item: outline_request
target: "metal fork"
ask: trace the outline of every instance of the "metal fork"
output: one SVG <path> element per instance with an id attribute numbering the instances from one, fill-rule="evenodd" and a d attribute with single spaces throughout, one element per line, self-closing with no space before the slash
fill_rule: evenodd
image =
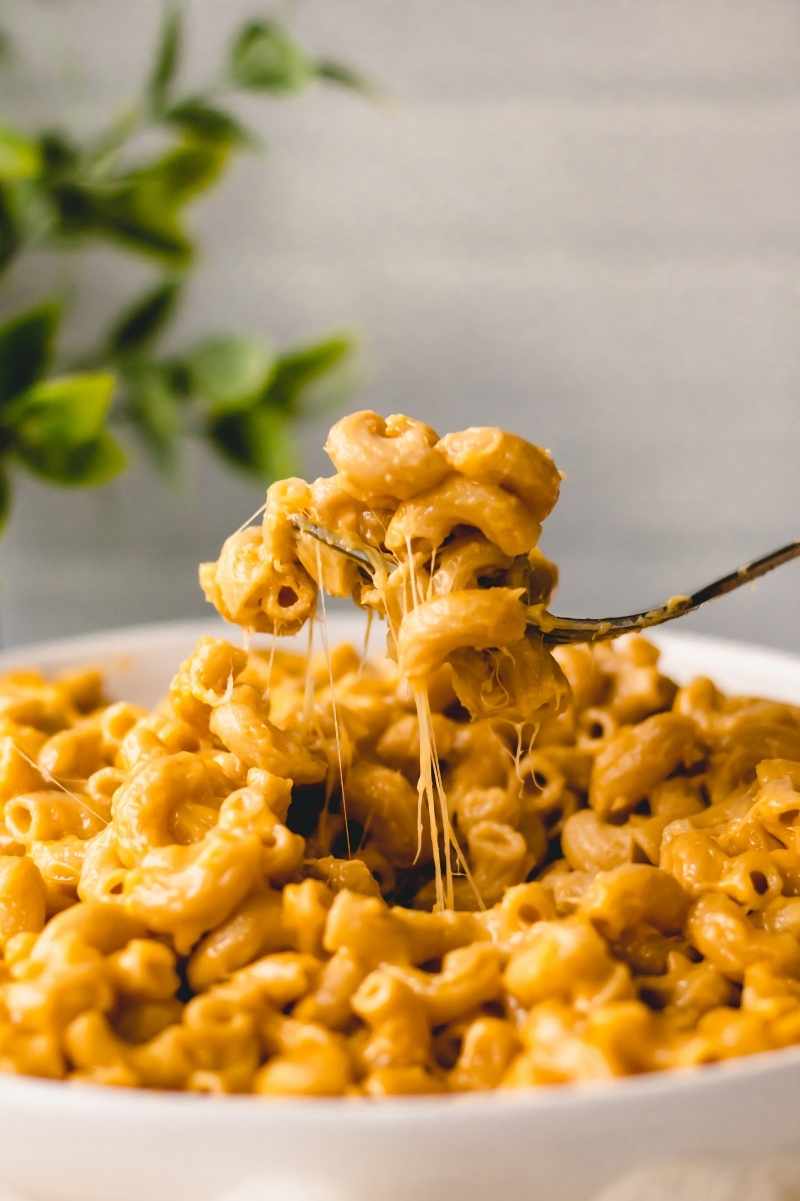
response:
<path id="1" fill-rule="evenodd" d="M 564 617 L 550 613 L 541 605 L 529 606 L 529 625 L 535 628 L 548 645 L 592 642 L 613 639 L 630 632 L 638 632 L 677 619 L 697 609 L 709 601 L 738 589 L 788 562 L 800 557 L 800 541 L 793 541 L 780 548 L 746 564 L 690 594 L 677 596 L 654 608 L 626 615 L 599 619 Z M 353 560 L 371 577 L 375 569 L 375 558 L 380 551 L 366 551 L 350 544 L 327 529 L 296 515 L 289 518 L 297 530 Z"/>

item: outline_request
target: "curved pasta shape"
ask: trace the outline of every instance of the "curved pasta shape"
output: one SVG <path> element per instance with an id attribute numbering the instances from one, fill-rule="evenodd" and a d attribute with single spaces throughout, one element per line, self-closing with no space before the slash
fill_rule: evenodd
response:
<path id="1" fill-rule="evenodd" d="M 47 897 L 45 886 L 40 873 L 34 863 L 29 858 L 14 856 L 0 856 L 0 946 L 5 947 L 11 939 L 20 934 L 37 934 L 43 929 L 46 917 Z"/>
<path id="2" fill-rule="evenodd" d="M 513 565 L 514 559 L 485 537 L 465 534 L 455 538 L 438 552 L 431 580 L 431 592 L 434 597 L 444 596 L 456 591 L 484 586 L 487 582 L 505 583 L 505 575 Z"/>
<path id="3" fill-rule="evenodd" d="M 623 728 L 603 745 L 594 763 L 590 788 L 590 804 L 602 816 L 629 810 L 682 764 L 687 766 L 697 758 L 696 735 L 691 721 L 676 714 L 665 713 L 648 718 L 637 726 Z"/>
<path id="4" fill-rule="evenodd" d="M 270 487 L 261 526 L 235 533 L 202 577 L 221 613 L 254 631 L 295 630 L 316 609 L 319 589 L 346 594 L 387 620 L 389 659 L 369 663 L 350 645 L 310 656 L 205 637 L 179 667 L 166 698 L 150 712 L 120 700 L 109 704 L 96 669 L 75 670 L 51 679 L 21 668 L 0 677 L 0 1070 L 100 1084 L 215 1093 L 380 1097 L 593 1080 L 696 1065 L 800 1043 L 800 706 L 725 694 L 704 677 L 678 688 L 660 669 L 657 649 L 641 637 L 551 652 L 527 625 L 530 604 L 547 604 L 558 572 L 537 548 L 539 525 L 558 495 L 559 475 L 547 453 L 495 429 L 470 429 L 441 439 L 421 421 L 364 413 L 338 422 L 329 441 L 338 474 L 312 483 L 291 478 Z M 375 578 L 294 531 L 298 513 L 369 551 Z"/>
<path id="5" fill-rule="evenodd" d="M 104 825 L 102 815 L 98 815 L 90 801 L 75 794 L 69 794 L 53 789 L 29 793 L 24 793 L 7 802 L 4 812 L 5 827 L 17 841 L 26 846 L 41 841 L 52 841 L 71 835 L 87 838 L 99 831 Z"/>
<path id="6" fill-rule="evenodd" d="M 399 866 L 410 866 L 418 859 L 426 863 L 430 858 L 430 832 L 423 814 L 422 829 L 418 828 L 418 793 L 400 771 L 377 764 L 363 762 L 355 765 L 349 773 L 347 781 L 348 813 L 367 828 L 369 843 L 374 843 L 390 862 Z"/>
<path id="7" fill-rule="evenodd" d="M 466 590 L 420 604 L 403 617 L 397 640 L 398 663 L 402 672 L 411 680 L 422 679 L 431 674 L 457 650 L 463 648 L 479 650 L 506 646 L 522 640 L 526 625 L 526 611 L 522 603 L 520 590 L 494 588 L 477 593 Z"/>
<path id="8" fill-rule="evenodd" d="M 543 521 L 555 506 L 559 494 L 561 475 L 549 453 L 517 436 L 494 427 L 474 427 L 446 435 L 436 445 L 451 468 L 466 477 L 506 488 L 521 499 L 537 521 Z"/>
<path id="9" fill-rule="evenodd" d="M 568 686 L 556 662 L 535 634 L 530 634 L 486 654 L 469 646 L 450 653 L 449 661 L 453 669 L 453 686 L 460 701 L 474 719 L 489 718 L 524 724 L 540 720 L 547 711 L 558 712 L 566 702 L 569 694 Z"/>
<path id="10" fill-rule="evenodd" d="M 291 634 L 298 631 L 315 609 L 316 589 L 314 582 L 299 562 L 290 560 L 278 563 L 266 554 L 262 533 L 254 529 L 246 529 L 231 536 L 224 544 L 217 562 L 202 564 L 199 570 L 199 580 L 204 593 L 225 619 L 255 632 Z"/>
<path id="11" fill-rule="evenodd" d="M 158 757 L 144 764 L 115 795 L 113 806 L 113 822 L 118 851 L 124 864 L 132 867 L 148 850 L 178 842 L 175 828 L 178 810 L 189 799 L 217 808 L 230 787 L 230 781 L 220 766 L 212 759 L 200 759 L 186 751 L 174 755 Z"/>
<path id="12" fill-rule="evenodd" d="M 231 751 L 248 767 L 254 767 L 288 777 L 298 784 L 312 784 L 321 781 L 327 773 L 327 761 L 317 753 L 302 734 L 281 730 L 266 717 L 256 695 L 243 688 L 238 691 L 233 700 L 219 706 L 214 711 L 210 721 L 210 728 L 226 748 Z"/>
<path id="13" fill-rule="evenodd" d="M 436 485 L 447 473 L 447 464 L 436 449 L 437 437 L 436 432 L 423 423 L 401 415 L 392 415 L 385 419 L 373 411 L 362 411 L 343 418 L 332 427 L 325 445 L 325 450 L 342 476 L 345 486 L 356 497 L 376 507 L 382 507 L 386 500 L 405 500 Z"/>
<path id="14" fill-rule="evenodd" d="M 201 843 L 186 847 L 172 846 L 156 847 L 148 851 L 126 877 L 123 897 L 126 911 L 156 932 L 170 934 L 178 951 L 185 954 L 200 936 L 225 921 L 260 878 L 262 855 L 261 841 L 254 835 L 238 836 L 214 828 Z"/>
<path id="15" fill-rule="evenodd" d="M 512 556 L 528 554 L 538 542 L 541 531 L 540 525 L 520 499 L 496 485 L 450 475 L 439 485 L 400 504 L 390 522 L 386 534 L 386 547 L 396 553 L 404 553 L 408 543 L 421 542 L 431 548 L 439 547 L 458 526 L 468 526 L 478 530 L 505 554 Z"/>

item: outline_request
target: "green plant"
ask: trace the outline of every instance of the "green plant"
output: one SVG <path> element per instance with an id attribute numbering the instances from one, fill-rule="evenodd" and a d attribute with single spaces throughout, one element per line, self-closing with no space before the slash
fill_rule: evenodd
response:
<path id="1" fill-rule="evenodd" d="M 296 94 L 317 80 L 365 92 L 365 80 L 341 62 L 311 57 L 276 20 L 251 20 L 233 34 L 219 76 L 201 91 L 182 92 L 178 86 L 185 24 L 180 6 L 167 7 L 152 67 L 138 98 L 97 136 L 81 141 L 59 127 L 27 132 L 0 126 L 0 271 L 8 270 L 26 251 L 41 247 L 71 253 L 92 242 L 109 242 L 152 261 L 159 274 L 151 287 L 114 318 L 107 331 L 70 366 L 56 350 L 62 305 L 54 299 L 14 316 L 0 327 L 0 528 L 9 510 L 11 466 L 27 469 L 53 484 L 77 486 L 101 485 L 125 468 L 125 455 L 112 427 L 131 426 L 161 469 L 172 470 L 183 434 L 204 436 L 226 461 L 264 481 L 292 469 L 295 459 L 293 426 L 326 384 L 329 397 L 353 351 L 353 339 L 338 333 L 311 344 L 275 353 L 263 337 L 218 333 L 176 350 L 158 349 L 186 289 L 197 250 L 185 212 L 195 199 L 218 182 L 235 154 L 258 148 L 258 138 L 229 107 L 236 93 L 257 92 L 273 96 Z"/>

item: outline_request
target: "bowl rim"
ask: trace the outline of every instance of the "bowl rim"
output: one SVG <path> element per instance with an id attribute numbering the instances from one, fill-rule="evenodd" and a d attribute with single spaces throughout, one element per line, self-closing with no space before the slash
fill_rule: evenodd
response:
<path id="1" fill-rule="evenodd" d="M 579 1084 L 542 1085 L 529 1089 L 478 1092 L 470 1094 L 371 1098 L 270 1098 L 248 1095 L 211 1096 L 143 1089 L 118 1089 L 86 1083 L 69 1084 L 30 1077 L 0 1074 L 0 1109 L 25 1110 L 42 1117 L 46 1112 L 78 1120 L 135 1121 L 152 1127 L 164 1123 L 262 1126 L 266 1120 L 294 1123 L 354 1123 L 371 1127 L 432 1121 L 449 1125 L 472 1117 L 501 1122 L 529 1114 L 536 1119 L 614 1115 L 620 1106 L 636 1107 L 679 1100 L 689 1091 L 706 1093 L 800 1074 L 800 1045 L 707 1065 Z M 96 661 L 106 655 L 135 655 L 137 647 L 195 639 L 206 633 L 230 636 L 237 629 L 212 618 L 149 623 L 104 629 L 91 634 L 15 645 L 0 651 L 0 671 L 24 661 L 69 662 L 85 656 Z M 691 632 L 658 631 L 653 638 L 663 650 L 676 649 L 698 657 L 728 655 L 744 666 L 796 670 L 800 681 L 800 655 L 753 643 Z M 356 636 L 360 627 L 353 615 L 337 614 L 330 619 L 345 637 Z"/>
<path id="2" fill-rule="evenodd" d="M 261 1127 L 266 1120 L 305 1126 L 310 1118 L 315 1125 L 347 1122 L 371 1128 L 406 1126 L 420 1122 L 435 1123 L 438 1129 L 475 1118 L 506 1124 L 513 1118 L 560 1119 L 619 1118 L 620 1108 L 649 1113 L 660 1103 L 680 1104 L 683 1099 L 705 1096 L 711 1114 L 714 1095 L 732 1088 L 754 1090 L 766 1079 L 773 1083 L 789 1078 L 795 1083 L 800 1074 L 800 1045 L 717 1063 L 578 1084 L 541 1085 L 527 1089 L 380 1098 L 352 1097 L 267 1097 L 249 1094 L 220 1096 L 76 1083 L 0 1074 L 0 1113 L 8 1109 L 43 1116 L 67 1116 L 73 1121 L 137 1122 L 137 1129 L 172 1124 Z"/>
<path id="3" fill-rule="evenodd" d="M 231 638 L 242 637 L 240 628 L 212 616 L 205 618 L 181 619 L 106 627 L 91 633 L 74 635 L 62 638 L 16 643 L 10 646 L 0 646 L 0 668 L 4 669 L 28 659 L 72 659 L 81 655 L 129 653 L 133 650 L 127 643 L 171 642 L 209 634 Z M 790 665 L 800 672 L 800 654 L 752 641 L 670 628 L 645 631 L 645 636 L 664 650 L 675 648 L 699 654 L 731 654 L 742 663 L 762 665 L 766 662 L 783 669 Z M 364 627 L 359 616 L 334 610 L 328 613 L 328 624 L 344 631 L 344 637 L 359 637 Z M 290 646 L 293 639 L 285 639 Z"/>

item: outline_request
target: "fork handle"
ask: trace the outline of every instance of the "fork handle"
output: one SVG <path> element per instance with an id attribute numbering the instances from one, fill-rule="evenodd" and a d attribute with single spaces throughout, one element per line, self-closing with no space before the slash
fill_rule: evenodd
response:
<path id="1" fill-rule="evenodd" d="M 602 619 L 561 617 L 550 613 L 542 606 L 531 606 L 529 610 L 529 624 L 541 631 L 545 644 L 556 645 L 601 641 L 615 638 L 625 633 L 644 630 L 667 622 L 692 612 L 708 601 L 727 594 L 790 561 L 800 557 L 800 541 L 794 541 L 733 571 L 689 595 L 674 596 L 660 606 L 633 614 Z"/>

